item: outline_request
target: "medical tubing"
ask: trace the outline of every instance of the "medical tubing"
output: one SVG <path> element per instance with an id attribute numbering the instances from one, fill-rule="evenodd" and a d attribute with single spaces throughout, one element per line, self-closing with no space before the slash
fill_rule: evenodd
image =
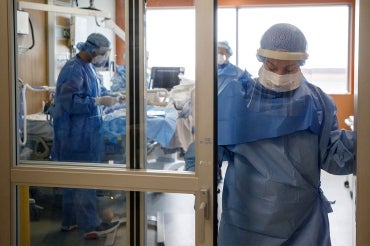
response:
<path id="1" fill-rule="evenodd" d="M 34 47 L 35 43 L 34 31 L 32 22 L 30 18 L 29 17 L 29 22 L 31 31 L 32 43 L 30 47 L 28 47 L 28 50 L 30 50 Z"/>

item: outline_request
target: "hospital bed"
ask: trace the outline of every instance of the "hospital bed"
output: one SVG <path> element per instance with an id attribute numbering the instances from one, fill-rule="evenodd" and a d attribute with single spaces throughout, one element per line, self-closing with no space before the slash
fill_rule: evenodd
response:
<path id="1" fill-rule="evenodd" d="M 147 107 L 147 117 L 146 132 L 148 140 L 147 149 L 149 154 L 156 155 L 155 162 L 179 162 L 177 155 L 178 150 L 185 151 L 193 140 L 192 133 L 193 124 L 192 115 L 191 97 L 194 86 L 194 82 L 189 83 L 182 83 L 172 88 L 171 93 L 167 90 L 163 88 L 157 88 L 151 89 L 146 91 Z M 20 80 L 20 87 L 23 97 L 23 103 L 22 107 L 25 117 L 22 117 L 22 126 L 20 130 L 21 138 L 21 159 L 26 160 L 49 160 L 53 137 L 53 129 L 51 124 L 50 117 L 47 113 L 43 112 L 28 115 L 25 98 L 26 90 L 41 91 L 48 91 L 52 92 L 56 89 L 44 86 L 32 87 Z M 126 110 L 123 103 L 104 109 L 102 131 L 105 141 L 105 161 L 122 164 L 125 163 L 125 155 L 126 115 Z M 121 96 L 125 92 L 117 92 Z"/>
<path id="2" fill-rule="evenodd" d="M 160 147 L 166 149 L 170 148 L 170 143 L 175 134 L 176 126 L 177 112 L 174 107 L 150 106 L 147 106 L 147 117 L 146 132 L 148 140 L 147 145 L 148 151 L 152 151 L 154 147 Z M 119 108 L 103 116 L 102 132 L 106 142 L 106 155 L 107 161 L 118 163 L 125 163 L 125 157 L 121 154 L 125 152 L 126 118 L 126 108 Z"/>
<path id="3" fill-rule="evenodd" d="M 38 113 L 34 114 L 26 115 L 26 127 L 27 131 L 26 132 L 27 136 L 26 141 L 22 149 L 21 155 L 21 159 L 42 160 L 48 160 L 50 156 L 50 153 L 54 135 L 52 126 L 49 120 L 50 115 L 43 113 Z"/>
<path id="4" fill-rule="evenodd" d="M 23 82 L 23 80 L 19 78 L 18 80 L 18 84 L 20 95 L 19 129 L 20 151 L 20 159 L 45 160 L 49 159 L 50 153 L 53 137 L 53 131 L 52 127 L 49 122 L 49 115 L 42 112 L 35 114 L 27 114 L 27 105 L 26 94 L 27 90 L 38 92 L 50 92 L 50 97 L 54 93 L 55 89 L 54 87 L 44 86 L 31 86 Z"/>
<path id="5" fill-rule="evenodd" d="M 42 113 L 38 113 L 34 114 L 26 115 L 27 123 L 27 142 L 25 146 L 31 149 L 32 151 L 31 159 L 41 160 L 49 157 L 51 147 L 53 139 L 53 129 L 51 123 L 48 119 L 49 115 Z M 164 148 L 168 148 L 172 138 L 174 135 L 176 126 L 177 112 L 175 108 L 173 107 L 147 106 L 147 135 L 148 139 L 159 143 Z M 121 108 L 104 115 L 103 116 L 102 134 L 107 142 L 115 144 L 121 141 L 124 141 L 126 133 L 126 110 Z"/>
<path id="6" fill-rule="evenodd" d="M 148 90 L 146 95 L 147 101 L 146 115 L 147 121 L 146 128 L 146 132 L 148 140 L 147 145 L 148 167 L 155 169 L 163 169 L 178 170 L 184 166 L 184 161 L 178 159 L 178 152 L 184 153 L 193 141 L 193 119 L 194 85 L 193 81 L 187 83 L 183 83 L 173 87 L 169 93 L 167 89 L 159 88 Z M 116 163 L 125 163 L 125 156 L 121 154 L 125 152 L 125 143 L 126 127 L 122 127 L 126 125 L 126 108 L 121 105 L 116 105 L 116 107 L 108 108 L 103 117 L 102 133 L 107 140 L 106 149 L 106 161 Z"/>

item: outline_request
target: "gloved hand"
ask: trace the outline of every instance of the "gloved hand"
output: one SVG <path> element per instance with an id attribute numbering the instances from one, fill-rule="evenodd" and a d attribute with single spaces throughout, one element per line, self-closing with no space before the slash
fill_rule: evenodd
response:
<path id="1" fill-rule="evenodd" d="M 124 103 L 126 99 L 126 95 L 122 93 L 122 95 L 121 93 L 118 97 L 118 102 L 120 103 Z"/>
<path id="2" fill-rule="evenodd" d="M 117 103 L 118 101 L 116 97 L 106 96 L 101 96 L 103 97 L 99 97 L 95 98 L 95 105 L 103 105 L 108 107 L 113 105 Z"/>

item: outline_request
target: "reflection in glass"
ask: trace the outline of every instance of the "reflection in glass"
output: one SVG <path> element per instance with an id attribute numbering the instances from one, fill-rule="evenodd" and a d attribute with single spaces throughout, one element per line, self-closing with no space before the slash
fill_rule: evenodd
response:
<path id="1" fill-rule="evenodd" d="M 29 187 L 29 201 L 30 245 L 79 245 L 94 239 L 95 245 L 106 245 L 111 242 L 115 242 L 119 245 L 126 240 L 125 230 L 126 198 L 125 192 L 121 191 L 82 189 L 59 188 L 55 187 Z M 21 231 L 21 237 L 27 235 L 27 231 Z M 21 203 L 21 207 L 27 205 Z M 20 215 L 24 218 L 25 214 Z"/>
<path id="2" fill-rule="evenodd" d="M 127 200 L 125 191 L 102 190 L 80 189 L 69 189 L 54 187 L 29 187 L 28 199 L 19 199 L 26 202 L 21 207 L 27 206 L 29 213 L 29 219 L 25 218 L 28 213 L 21 213 L 21 220 L 29 224 L 29 232 L 21 229 L 20 236 L 25 238 L 29 233 L 30 241 L 30 245 L 44 246 L 55 245 L 127 245 L 126 226 L 126 204 Z M 148 192 L 146 196 L 147 207 L 146 211 L 147 217 L 146 245 L 167 245 L 188 246 L 195 245 L 195 212 L 194 208 L 195 196 L 191 194 L 183 194 Z M 84 192 L 96 195 L 89 198 L 95 201 L 97 215 L 93 213 L 91 207 L 88 208 L 90 212 L 89 216 L 92 217 L 98 216 L 102 223 L 120 223 L 110 232 L 105 234 L 101 234 L 95 239 L 86 237 L 87 233 L 82 228 L 85 224 L 78 223 L 68 226 L 63 224 L 63 216 L 68 216 L 72 218 L 72 213 L 73 209 L 64 211 L 63 203 L 67 203 L 72 201 L 79 204 L 86 205 L 86 200 L 81 200 L 79 195 L 72 200 L 66 200 L 65 192 L 70 190 L 78 191 L 80 195 Z M 82 214 L 75 214 L 78 218 Z M 27 211 L 22 208 L 21 211 Z"/>

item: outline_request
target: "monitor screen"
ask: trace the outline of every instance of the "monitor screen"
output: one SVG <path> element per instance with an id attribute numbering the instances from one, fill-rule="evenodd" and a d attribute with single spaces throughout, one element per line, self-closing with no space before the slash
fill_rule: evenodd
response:
<path id="1" fill-rule="evenodd" d="M 171 90 L 174 86 L 179 84 L 180 82 L 179 73 L 184 74 L 185 68 L 183 67 L 152 67 L 151 72 L 151 88 L 164 88 L 168 90 Z"/>

